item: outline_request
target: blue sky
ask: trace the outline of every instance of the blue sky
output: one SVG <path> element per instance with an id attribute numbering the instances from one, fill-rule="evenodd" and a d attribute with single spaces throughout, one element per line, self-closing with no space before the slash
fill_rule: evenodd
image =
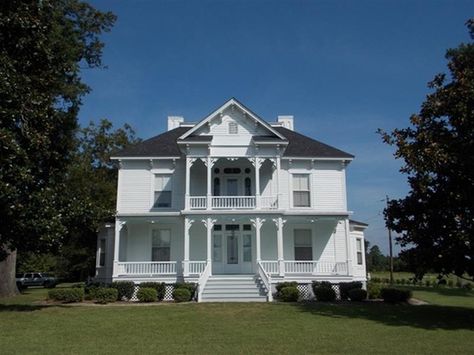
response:
<path id="1" fill-rule="evenodd" d="M 197 121 L 229 98 L 234 96 L 267 121 L 275 121 L 278 114 L 294 114 L 296 130 L 356 155 L 347 172 L 349 210 L 354 211 L 354 218 L 371 224 L 366 234 L 368 241 L 379 245 L 384 252 L 388 250 L 386 232 L 381 214 L 385 196 L 402 197 L 407 191 L 406 178 L 397 171 L 401 164 L 392 157 L 393 149 L 383 144 L 376 132 L 377 128 L 388 130 L 398 127 L 407 127 L 410 114 L 417 112 L 428 91 L 426 84 L 437 73 L 446 71 L 445 50 L 469 39 L 464 22 L 473 15 L 474 1 L 263 1 L 204 0 L 196 1 L 111 1 L 90 1 L 99 9 L 113 11 L 119 18 L 111 33 L 105 35 L 104 63 L 109 67 L 105 70 L 84 70 L 83 79 L 94 89 L 85 99 L 80 115 L 81 124 L 107 117 L 117 126 L 130 123 L 141 138 L 148 138 L 165 130 L 167 115 L 183 115 L 187 121 Z"/>

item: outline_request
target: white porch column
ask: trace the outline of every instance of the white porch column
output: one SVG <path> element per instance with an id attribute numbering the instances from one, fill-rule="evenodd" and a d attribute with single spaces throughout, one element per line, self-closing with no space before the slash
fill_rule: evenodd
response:
<path id="1" fill-rule="evenodd" d="M 260 172 L 261 160 L 259 157 L 255 157 L 254 159 L 255 173 L 255 188 L 256 204 L 256 208 L 259 209 L 260 209 Z"/>
<path id="2" fill-rule="evenodd" d="M 211 197 L 211 176 L 212 164 L 210 156 L 207 156 L 206 162 L 207 170 L 207 209 L 210 210 L 212 206 L 210 205 L 212 204 Z"/>
<path id="3" fill-rule="evenodd" d="M 112 276 L 117 278 L 119 269 L 118 271 L 120 240 L 120 234 L 122 229 L 126 222 L 118 219 L 116 219 L 115 224 L 115 228 L 114 247 L 113 272 Z"/>
<path id="4" fill-rule="evenodd" d="M 280 175 L 281 163 L 281 159 L 280 155 L 277 155 L 276 158 L 276 172 L 277 198 L 277 208 L 281 209 L 280 194 Z"/>
<path id="5" fill-rule="evenodd" d="M 347 270 L 348 275 L 353 275 L 352 252 L 351 242 L 350 233 L 349 219 L 347 217 L 344 221 L 345 227 L 346 250 Z"/>
<path id="6" fill-rule="evenodd" d="M 189 231 L 194 221 L 194 220 L 190 219 L 187 217 L 185 217 L 184 222 L 184 247 L 183 268 L 183 275 L 184 277 L 189 276 L 189 262 L 190 246 Z"/>
<path id="7" fill-rule="evenodd" d="M 261 227 L 265 221 L 266 220 L 259 217 L 254 218 L 250 220 L 253 225 L 255 229 L 256 241 L 256 259 L 257 265 L 261 260 Z"/>
<path id="8" fill-rule="evenodd" d="M 210 217 L 207 218 L 202 220 L 207 230 L 207 264 L 212 264 L 212 233 L 212 229 L 217 220 Z M 212 265 L 211 265 L 211 271 L 212 269 Z"/>
<path id="9" fill-rule="evenodd" d="M 277 219 L 273 219 L 276 225 L 277 229 L 277 250 L 279 269 L 279 274 L 280 276 L 284 276 L 285 272 L 284 260 L 283 251 L 283 230 L 284 224 L 288 221 L 281 218 L 283 217 L 278 217 Z"/>
<path id="10" fill-rule="evenodd" d="M 190 158 L 186 157 L 186 163 L 185 182 L 185 209 L 188 210 L 190 209 L 190 170 L 192 162 L 192 158 Z"/>

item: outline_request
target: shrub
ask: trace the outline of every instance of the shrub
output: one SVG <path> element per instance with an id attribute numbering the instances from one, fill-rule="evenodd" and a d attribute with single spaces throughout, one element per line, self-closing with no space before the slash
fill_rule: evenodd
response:
<path id="1" fill-rule="evenodd" d="M 144 282 L 140 284 L 140 288 L 152 288 L 156 291 L 157 295 L 157 299 L 158 301 L 162 301 L 163 300 L 165 295 L 166 285 L 165 283 L 155 282 Z"/>
<path id="2" fill-rule="evenodd" d="M 401 279 L 401 285 L 405 285 L 407 282 L 407 280 L 405 279 Z"/>
<path id="3" fill-rule="evenodd" d="M 429 279 L 425 281 L 425 285 L 426 287 L 430 287 L 431 286 L 431 282 Z"/>
<path id="4" fill-rule="evenodd" d="M 295 282 L 279 282 L 281 283 L 277 283 L 275 287 L 276 289 L 276 293 L 275 297 L 278 298 L 280 298 L 282 289 L 288 287 L 297 287 L 299 283 Z"/>
<path id="5" fill-rule="evenodd" d="M 449 279 L 448 282 L 448 287 L 452 287 L 451 288 L 454 286 L 454 281 L 451 279 Z"/>
<path id="6" fill-rule="evenodd" d="M 137 297 L 140 303 L 141 302 L 153 302 L 157 300 L 157 292 L 155 288 L 140 287 L 138 291 L 137 292 Z"/>
<path id="7" fill-rule="evenodd" d="M 447 281 L 446 280 L 441 278 L 441 279 L 438 280 L 438 284 L 439 286 L 443 286 L 447 284 Z"/>
<path id="8" fill-rule="evenodd" d="M 355 289 L 362 289 L 362 282 L 358 281 L 355 281 L 351 282 L 345 282 L 339 283 L 339 287 L 340 295 L 341 300 L 345 300 L 349 298 L 348 293 L 350 290 Z"/>
<path id="9" fill-rule="evenodd" d="M 69 287 L 74 288 L 84 288 L 84 284 L 80 283 L 76 283 L 74 284 L 73 284 Z"/>
<path id="10" fill-rule="evenodd" d="M 395 282 L 396 284 L 400 285 L 401 283 L 401 279 L 396 279 Z"/>
<path id="11" fill-rule="evenodd" d="M 371 282 L 369 284 L 368 282 L 367 288 L 368 298 L 371 299 L 376 299 L 380 298 L 380 294 L 381 288 L 380 284 L 375 284 Z"/>
<path id="12" fill-rule="evenodd" d="M 89 282 L 91 283 L 87 283 L 84 287 L 85 297 L 86 300 L 91 300 L 96 298 L 96 292 L 98 288 L 108 287 L 106 286 L 108 285 L 102 282 Z"/>
<path id="13" fill-rule="evenodd" d="M 336 292 L 331 288 L 324 286 L 318 286 L 313 288 L 314 292 L 317 301 L 327 302 L 331 302 L 335 300 L 336 298 Z"/>
<path id="14" fill-rule="evenodd" d="M 462 285 L 462 288 L 469 290 L 472 290 L 473 287 L 471 283 L 466 283 Z"/>
<path id="15" fill-rule="evenodd" d="M 407 300 L 411 298 L 411 291 L 409 290 L 404 290 L 393 288 L 382 288 L 380 294 L 384 301 L 390 303 L 399 303 L 409 301 Z"/>
<path id="16" fill-rule="evenodd" d="M 192 296 L 190 291 L 189 288 L 184 288 L 180 287 L 182 288 L 175 288 L 173 291 L 173 298 L 175 302 L 185 302 L 190 301 Z"/>
<path id="17" fill-rule="evenodd" d="M 134 282 L 130 281 L 116 281 L 111 284 L 112 288 L 117 290 L 118 294 L 117 300 L 121 300 L 124 298 L 128 300 L 132 298 L 134 292 L 134 288 L 135 288 Z"/>
<path id="18" fill-rule="evenodd" d="M 98 288 L 95 292 L 95 299 L 97 303 L 104 304 L 117 301 L 118 297 L 118 290 L 114 288 Z"/>
<path id="19" fill-rule="evenodd" d="M 367 299 L 367 291 L 363 289 L 359 288 L 357 288 L 349 290 L 348 295 L 349 299 L 352 301 L 359 302 L 364 300 Z"/>
<path id="20" fill-rule="evenodd" d="M 84 290 L 81 288 L 64 288 L 62 289 L 52 289 L 48 291 L 48 297 L 49 299 L 65 303 L 81 302 L 83 300 L 84 296 Z"/>
<path id="21" fill-rule="evenodd" d="M 370 281 L 372 281 L 374 283 L 381 283 L 381 278 L 377 277 L 372 277 Z"/>
<path id="22" fill-rule="evenodd" d="M 190 298 L 189 300 L 193 299 L 194 296 L 196 292 L 197 286 L 197 284 L 193 283 L 176 283 L 172 286 L 174 286 L 174 289 L 180 288 L 184 288 L 188 290 L 190 293 Z"/>
<path id="23" fill-rule="evenodd" d="M 282 301 L 287 302 L 297 302 L 299 298 L 299 291 L 296 287 L 292 286 L 283 287 L 280 291 L 279 297 Z"/>

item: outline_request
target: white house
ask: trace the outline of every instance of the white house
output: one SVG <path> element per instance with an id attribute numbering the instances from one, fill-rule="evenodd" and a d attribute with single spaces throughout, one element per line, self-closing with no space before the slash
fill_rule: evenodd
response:
<path id="1" fill-rule="evenodd" d="M 304 291 L 313 280 L 326 280 L 334 283 L 357 280 L 366 281 L 364 234 L 366 224 L 349 220 L 346 197 L 346 168 L 353 159 L 351 155 L 294 131 L 293 116 L 279 116 L 276 123 L 268 123 L 235 99 L 231 99 L 197 123 L 186 123 L 182 117 L 168 117 L 168 131 L 122 151 L 113 158 L 120 162 L 117 195 L 117 212 L 114 224 L 107 225 L 99 232 L 96 279 L 108 282 L 118 280 L 173 282 L 182 281 L 197 282 L 199 301 L 246 300 L 271 300 L 275 284 L 284 281 L 298 281 Z"/>

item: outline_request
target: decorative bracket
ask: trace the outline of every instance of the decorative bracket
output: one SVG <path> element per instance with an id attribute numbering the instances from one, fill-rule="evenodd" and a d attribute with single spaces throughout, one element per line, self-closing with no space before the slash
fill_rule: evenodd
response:
<path id="1" fill-rule="evenodd" d="M 213 219 L 209 217 L 210 218 L 204 219 L 202 221 L 207 229 L 212 229 L 213 227 L 217 221 L 217 219 Z"/>
<path id="2" fill-rule="evenodd" d="M 279 218 L 275 218 L 273 219 L 272 219 L 276 226 L 277 230 L 279 230 L 280 226 L 280 220 L 281 222 L 281 228 L 283 228 L 285 223 L 288 221 L 285 219 Z"/>
<path id="3" fill-rule="evenodd" d="M 185 229 L 188 230 L 189 230 L 194 222 L 194 220 L 193 219 L 185 218 Z"/>
<path id="4" fill-rule="evenodd" d="M 258 217 L 255 218 L 250 220 L 255 229 L 259 230 L 262 226 L 263 224 L 266 220 L 262 218 Z"/>

